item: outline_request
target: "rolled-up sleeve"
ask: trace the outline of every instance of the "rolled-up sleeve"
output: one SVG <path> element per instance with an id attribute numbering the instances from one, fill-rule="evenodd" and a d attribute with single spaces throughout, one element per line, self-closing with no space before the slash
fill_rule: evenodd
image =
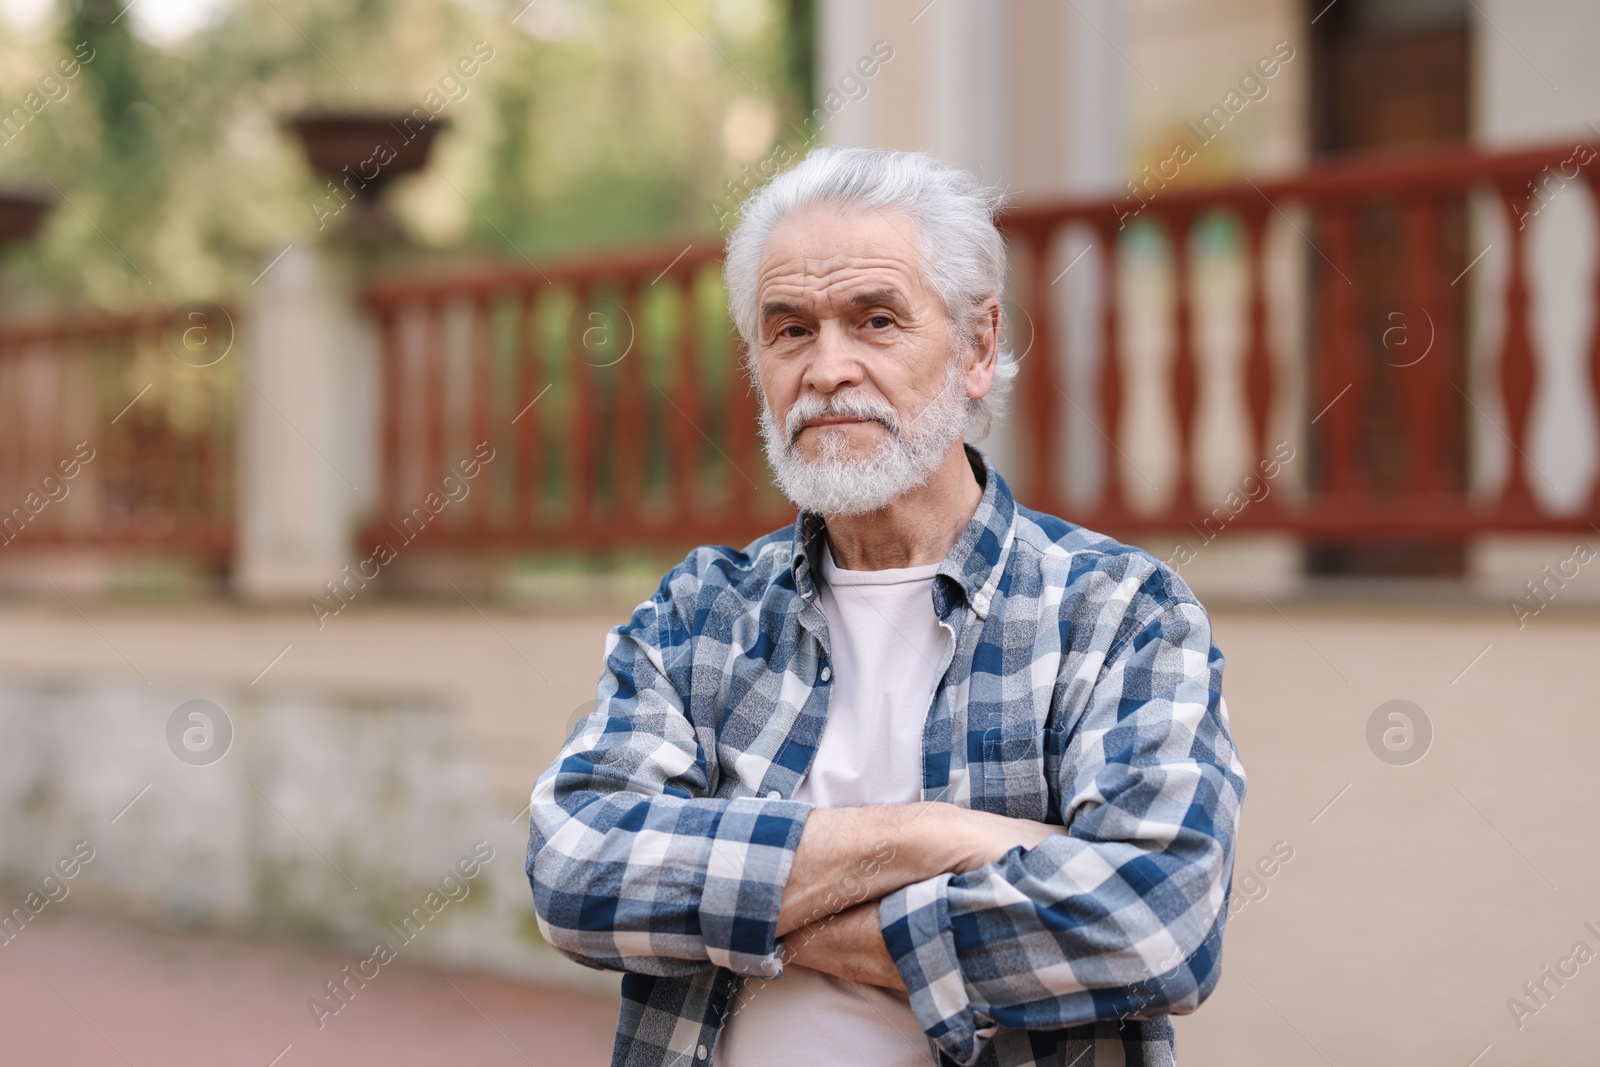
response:
<path id="1" fill-rule="evenodd" d="M 689 666 L 675 672 L 668 664 L 691 661 L 690 636 L 670 600 L 674 571 L 626 623 L 609 631 L 595 711 L 582 720 L 532 790 L 527 868 L 540 934 L 564 955 L 590 967 L 665 976 L 688 975 L 714 965 L 745 974 L 776 977 L 782 969 L 777 923 L 782 894 L 811 804 L 763 797 L 717 798 L 710 795 L 715 768 L 685 709 Z"/>
<path id="2" fill-rule="evenodd" d="M 973 1064 L 996 1028 L 1055 1029 L 1105 1019 L 1187 1013 L 1209 995 L 1220 975 L 1220 945 L 1245 778 L 1229 729 L 1221 688 L 1223 659 L 1212 642 L 1209 619 L 1180 580 L 1158 571 L 1133 599 L 1076 718 L 1047 741 L 1061 751 L 1057 781 L 1066 832 L 1029 849 L 1018 848 L 972 872 L 940 875 L 890 893 L 879 904 L 880 927 L 925 1031 L 956 1064 Z M 1073 678 L 1060 677 L 1055 693 L 1070 693 Z M 1063 671 L 1082 671 L 1083 663 L 1063 663 Z"/>

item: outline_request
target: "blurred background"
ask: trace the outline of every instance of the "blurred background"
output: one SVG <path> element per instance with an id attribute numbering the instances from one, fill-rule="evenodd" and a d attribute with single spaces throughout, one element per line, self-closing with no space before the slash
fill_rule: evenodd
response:
<path id="1" fill-rule="evenodd" d="M 983 442 L 1023 502 L 1146 547 L 1181 572 L 1212 611 L 1232 720 L 1249 778 L 1221 986 L 1178 1030 L 1185 1064 L 1566 1064 L 1592 1061 L 1600 1040 L 1600 793 L 1594 785 L 1600 702 L 1579 669 L 1600 647 L 1600 163 L 1600 7 L 1582 0 L 651 0 L 0 0 L 0 977 L 5 1063 L 549 1063 L 608 1063 L 618 976 L 573 965 L 540 941 L 524 872 L 528 790 L 593 699 L 606 635 L 694 543 L 743 543 L 791 517 L 770 483 L 718 273 L 721 241 L 747 192 L 821 142 L 928 150 L 1010 191 L 1008 339 L 1023 361 L 1010 412 Z"/>

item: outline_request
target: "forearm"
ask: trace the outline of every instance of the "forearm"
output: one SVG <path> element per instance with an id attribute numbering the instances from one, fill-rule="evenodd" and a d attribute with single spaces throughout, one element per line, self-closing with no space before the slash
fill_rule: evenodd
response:
<path id="1" fill-rule="evenodd" d="M 562 804 L 553 775 L 536 786 L 528 873 L 542 935 L 555 948 L 585 965 L 650 974 L 685 974 L 711 963 L 744 974 L 772 974 L 778 966 L 776 919 L 789 866 L 811 807 L 803 802 L 749 797 L 724 799 L 645 796 L 622 790 L 574 805 L 569 795 Z"/>
<path id="2" fill-rule="evenodd" d="M 992 814 L 937 801 L 814 809 L 805 824 L 784 889 L 777 928 L 779 936 L 857 905 L 874 901 L 902 888 L 940 874 L 971 871 L 1018 846 L 1030 848 L 1047 837 L 1064 833 L 1065 827 Z"/>
<path id="3" fill-rule="evenodd" d="M 864 902 L 875 901 L 888 893 L 942 871 L 941 858 L 921 831 L 934 821 L 926 818 L 930 803 L 817 808 L 809 816 L 794 857 L 782 898 L 777 929 L 779 937 Z"/>
<path id="4" fill-rule="evenodd" d="M 953 874 L 889 894 L 878 902 L 884 944 L 906 983 L 909 1000 L 926 1033 L 937 1034 L 941 1050 L 956 1062 L 970 1062 L 983 1042 L 982 1029 L 991 1024 L 1013 1029 L 1059 1029 L 1117 1016 L 1139 1018 L 1192 1011 L 1214 988 L 1218 975 L 1222 894 L 1237 807 L 1224 799 L 1186 818 L 1193 824 L 1215 827 L 1215 833 L 1180 826 L 1170 836 L 1155 829 L 1145 835 L 1071 836 L 1007 855 L 979 874 Z M 1153 829 L 1163 814 L 1152 805 L 1133 802 L 1128 818 L 1150 818 Z M 1079 818 L 1086 835 L 1098 829 L 1096 816 L 1118 802 L 1114 799 Z M 1223 791 L 1199 789 L 1201 796 Z"/>

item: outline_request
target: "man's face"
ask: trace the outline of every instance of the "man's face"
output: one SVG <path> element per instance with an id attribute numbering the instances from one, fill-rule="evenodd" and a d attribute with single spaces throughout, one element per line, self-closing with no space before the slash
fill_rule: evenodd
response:
<path id="1" fill-rule="evenodd" d="M 939 296 L 923 279 L 916 224 L 902 214 L 820 207 L 795 212 L 775 228 L 764 249 L 758 280 L 759 336 L 755 364 L 764 402 L 763 435 L 781 487 L 801 506 L 831 514 L 870 510 L 925 481 L 963 429 L 968 396 L 983 396 L 992 378 L 992 359 L 977 359 L 989 349 L 957 334 Z"/>
<path id="2" fill-rule="evenodd" d="M 922 280 L 914 223 L 904 217 L 877 212 L 843 212 L 817 208 L 793 214 L 777 227 L 765 246 L 758 283 L 760 329 L 757 365 L 763 393 L 781 425 L 797 398 L 807 395 L 824 398 L 843 391 L 889 404 L 903 419 L 914 415 L 943 385 L 952 338 L 948 317 L 938 297 Z M 889 432 L 881 423 L 863 418 L 825 416 L 804 420 L 794 441 L 807 460 L 816 460 L 821 440 L 830 436 L 842 442 L 848 454 L 861 458 L 880 446 Z"/>

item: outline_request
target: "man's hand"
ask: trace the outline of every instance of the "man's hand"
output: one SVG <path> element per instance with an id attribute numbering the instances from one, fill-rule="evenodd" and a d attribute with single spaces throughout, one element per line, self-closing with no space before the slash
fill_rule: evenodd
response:
<path id="1" fill-rule="evenodd" d="M 870 900 L 829 917 L 814 925 L 792 932 L 785 940 L 785 966 L 803 966 L 852 981 L 904 992 L 906 988 L 880 933 L 877 900 Z"/>

